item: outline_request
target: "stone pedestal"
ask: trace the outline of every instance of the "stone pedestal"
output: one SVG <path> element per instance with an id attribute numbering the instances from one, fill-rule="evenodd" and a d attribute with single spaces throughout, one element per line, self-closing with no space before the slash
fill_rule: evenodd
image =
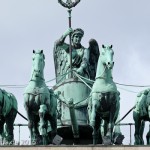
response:
<path id="1" fill-rule="evenodd" d="M 9 147 L 10 146 L 6 147 L 5 146 L 0 147 L 0 150 L 150 150 L 150 146 L 99 146 L 95 145 L 97 146 L 45 146 L 47 147 L 43 146 L 32 146 L 34 147 L 28 146 L 14 146 L 12 147 L 13 146 Z"/>

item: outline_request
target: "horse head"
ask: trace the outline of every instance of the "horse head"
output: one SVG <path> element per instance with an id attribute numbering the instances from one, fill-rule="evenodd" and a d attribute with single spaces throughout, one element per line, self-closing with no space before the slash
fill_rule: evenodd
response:
<path id="1" fill-rule="evenodd" d="M 102 45 L 101 53 L 100 54 L 101 60 L 103 64 L 104 65 L 108 68 L 106 69 L 112 69 L 114 65 L 113 57 L 114 53 L 113 48 L 112 50 L 112 46 L 113 45 L 109 46 Z"/>
<path id="2" fill-rule="evenodd" d="M 43 51 L 44 50 L 38 50 L 37 53 L 34 49 L 33 51 L 32 62 L 32 78 L 39 78 L 43 79 L 43 72 L 45 64 L 45 57 Z"/>

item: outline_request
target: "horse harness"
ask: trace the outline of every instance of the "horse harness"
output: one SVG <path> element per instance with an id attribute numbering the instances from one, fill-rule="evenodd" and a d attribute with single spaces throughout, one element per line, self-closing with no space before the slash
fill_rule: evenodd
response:
<path id="1" fill-rule="evenodd" d="M 31 92 L 27 91 L 27 92 L 23 94 L 31 94 L 35 96 L 42 94 L 50 94 L 43 91 L 45 90 L 40 90 L 42 89 L 38 87 L 34 87 L 36 88 L 33 88 Z"/>
<path id="2" fill-rule="evenodd" d="M 92 99 L 99 102 L 100 104 L 101 102 L 101 108 L 100 106 L 101 111 L 98 111 L 97 109 L 97 113 L 103 118 L 107 117 L 110 113 L 111 112 L 103 109 L 106 108 L 110 106 L 112 106 L 112 107 L 116 105 L 117 103 L 117 97 L 116 99 L 117 94 L 120 94 L 117 92 L 104 92 L 106 93 L 102 92 L 94 92 L 91 94 L 96 93 L 98 94 L 97 98 L 98 97 L 97 99 Z M 109 100 L 109 96 L 111 99 L 115 99 L 109 103 L 108 98 Z"/>
<path id="3" fill-rule="evenodd" d="M 46 90 L 43 90 L 39 87 L 35 87 L 30 91 L 28 91 L 23 94 L 30 94 L 34 96 L 39 96 L 41 94 L 51 94 L 44 91 Z M 35 111 L 31 111 L 36 115 L 37 115 L 39 114 Z M 27 104 L 28 106 L 29 108 L 29 98 Z"/>
<path id="4" fill-rule="evenodd" d="M 93 92 L 90 94 L 97 93 L 98 95 L 98 99 L 94 99 L 94 100 L 101 101 L 103 97 L 104 98 L 105 98 L 106 101 L 107 99 L 107 97 L 110 96 L 115 96 L 115 98 L 117 93 L 119 96 L 118 92 Z"/>

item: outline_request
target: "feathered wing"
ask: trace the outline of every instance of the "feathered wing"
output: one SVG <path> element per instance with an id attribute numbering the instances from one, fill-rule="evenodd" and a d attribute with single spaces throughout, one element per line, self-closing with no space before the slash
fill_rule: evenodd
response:
<path id="1" fill-rule="evenodd" d="M 64 75 L 67 71 L 67 66 L 66 68 L 67 64 L 68 59 L 67 61 L 67 55 L 66 50 L 67 44 L 64 43 L 63 45 L 59 45 L 55 44 L 53 53 L 54 59 L 55 71 L 56 79 L 56 83 L 60 83 L 61 82 L 65 79 L 65 75 Z"/>
<path id="2" fill-rule="evenodd" d="M 99 46 L 96 40 L 94 39 L 90 39 L 89 42 L 89 49 L 88 47 L 89 51 L 89 68 L 90 78 L 91 80 L 95 80 L 96 75 L 97 65 L 100 53 L 99 50 Z"/>

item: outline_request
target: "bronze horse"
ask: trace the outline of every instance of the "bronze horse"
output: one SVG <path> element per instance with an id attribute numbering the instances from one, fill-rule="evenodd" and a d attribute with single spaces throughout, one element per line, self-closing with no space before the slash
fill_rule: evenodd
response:
<path id="1" fill-rule="evenodd" d="M 135 108 L 133 112 L 133 117 L 135 124 L 135 131 L 134 135 L 135 143 L 133 144 L 138 145 L 144 145 L 143 134 L 145 125 L 145 121 L 150 121 L 150 89 L 147 89 L 143 91 L 138 94 L 137 96 Z M 149 130 L 146 137 L 147 141 L 147 145 L 150 145 L 150 130 Z"/>
<path id="2" fill-rule="evenodd" d="M 45 83 L 44 75 L 45 57 L 43 53 L 43 49 L 37 52 L 33 50 L 32 65 L 31 79 L 30 80 L 28 85 L 25 90 L 24 95 L 24 104 L 27 114 L 28 122 L 28 126 L 30 131 L 31 137 L 31 144 L 42 144 L 44 145 L 49 143 L 48 130 L 47 132 L 48 126 L 49 122 L 50 123 L 52 136 L 55 136 L 57 129 L 57 117 L 56 113 L 57 107 L 57 102 L 53 94 L 53 91 L 48 89 L 48 88 Z"/>
<path id="3" fill-rule="evenodd" d="M 17 113 L 18 106 L 17 101 L 14 95 L 5 91 L 5 90 L 0 89 L 0 141 L 1 139 L 0 144 L 9 145 L 13 144 L 14 136 L 13 131 L 14 127 L 13 126 Z M 7 128 L 6 133 L 8 134 L 4 135 L 5 130 L 4 132 L 4 124 L 6 124 L 6 130 Z"/>
<path id="4" fill-rule="evenodd" d="M 112 73 L 112 69 L 114 65 L 113 56 L 114 53 L 112 49 L 112 46 L 106 46 L 102 45 L 102 49 L 101 49 L 97 67 L 96 78 L 92 88 L 91 95 L 91 97 L 89 101 L 89 105 L 88 108 L 90 125 L 92 126 L 93 130 L 93 144 L 97 144 L 99 131 L 101 122 L 103 119 L 104 123 L 104 137 L 101 138 L 103 138 L 107 137 L 113 144 L 113 138 L 112 136 L 114 127 L 120 108 L 120 102 L 119 93 L 117 90 L 116 84 L 113 82 Z"/>

